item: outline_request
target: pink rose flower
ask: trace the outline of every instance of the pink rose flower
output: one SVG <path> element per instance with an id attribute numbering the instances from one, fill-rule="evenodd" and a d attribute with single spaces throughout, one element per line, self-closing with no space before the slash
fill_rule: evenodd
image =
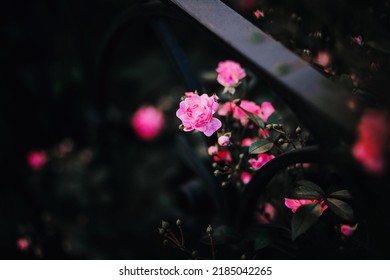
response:
<path id="1" fill-rule="evenodd" d="M 206 94 L 199 96 L 198 94 L 191 92 L 187 92 L 186 95 L 187 96 L 181 103 L 180 101 L 180 106 L 175 115 L 182 121 L 184 127 L 184 131 L 189 131 L 196 130 L 202 132 L 207 136 L 210 136 L 222 126 L 221 121 L 213 116 L 217 111 L 219 106 L 217 100 L 218 102 L 218 97 L 214 95 L 210 97 Z"/>
<path id="2" fill-rule="evenodd" d="M 248 138 L 244 138 L 241 143 L 241 146 L 244 147 L 249 147 L 252 143 L 256 141 L 256 139 Z"/>
<path id="3" fill-rule="evenodd" d="M 367 172 L 378 175 L 382 174 L 385 169 L 385 152 L 386 148 L 389 144 L 390 134 L 389 130 L 390 126 L 388 119 L 383 113 L 375 111 L 368 111 L 363 115 L 358 128 L 358 139 L 352 149 L 352 153 L 356 160 L 365 168 Z"/>
<path id="4" fill-rule="evenodd" d="M 353 36 L 352 41 L 360 46 L 362 46 L 364 43 L 363 39 L 361 35 L 355 37 L 354 38 Z"/>
<path id="5" fill-rule="evenodd" d="M 216 70 L 218 74 L 217 80 L 222 86 L 227 87 L 236 87 L 243 78 L 245 78 L 246 74 L 244 69 L 242 68 L 240 64 L 233 61 L 227 60 L 218 64 L 218 68 Z"/>
<path id="6" fill-rule="evenodd" d="M 246 185 L 247 184 L 251 181 L 252 177 L 252 175 L 250 173 L 246 172 L 242 172 L 241 174 L 241 178 L 240 176 L 242 182 Z"/>
<path id="7" fill-rule="evenodd" d="M 47 155 L 45 151 L 31 151 L 30 153 L 29 151 L 27 158 L 28 164 L 32 169 L 37 170 L 41 169 L 46 163 L 47 161 Z"/>
<path id="8" fill-rule="evenodd" d="M 213 156 L 214 161 L 221 161 L 228 162 L 232 162 L 232 156 L 230 152 L 231 151 L 225 150 L 220 150 Z"/>
<path id="9" fill-rule="evenodd" d="M 314 60 L 315 63 L 324 67 L 327 67 L 330 63 L 330 56 L 327 52 L 323 51 L 319 51 L 321 52 L 318 52 L 317 56 Z"/>
<path id="10" fill-rule="evenodd" d="M 355 226 L 350 226 L 346 224 L 343 224 L 340 226 L 340 230 L 343 235 L 347 237 L 348 237 L 352 236 L 355 231 L 357 227 L 357 223 Z"/>
<path id="11" fill-rule="evenodd" d="M 254 11 L 254 15 L 256 18 L 257 19 L 263 18 L 264 16 L 264 12 L 260 10 L 256 9 L 258 10 Z"/>
<path id="12" fill-rule="evenodd" d="M 28 240 L 24 238 L 21 238 L 17 240 L 17 246 L 19 250 L 24 251 L 28 249 L 30 245 Z"/>
<path id="13" fill-rule="evenodd" d="M 230 137 L 226 136 L 227 135 L 223 135 L 219 137 L 218 140 L 218 144 L 221 146 L 226 146 L 230 144 Z"/>
<path id="14" fill-rule="evenodd" d="M 267 102 L 263 102 L 260 107 L 261 108 L 260 113 L 259 115 L 264 122 L 267 122 L 270 115 L 271 116 L 275 111 L 275 110 L 271 102 L 265 101 Z"/>
<path id="15" fill-rule="evenodd" d="M 210 156 L 213 155 L 217 154 L 218 150 L 218 146 L 216 145 L 212 145 L 214 146 L 209 146 L 208 149 L 208 153 Z"/>
<path id="16" fill-rule="evenodd" d="M 132 126 L 135 132 L 142 140 L 149 141 L 155 139 L 159 134 L 164 124 L 164 118 L 163 114 L 160 110 L 155 107 L 151 106 L 142 106 L 136 111 L 131 120 Z"/>
<path id="17" fill-rule="evenodd" d="M 266 204 L 260 203 L 258 207 L 259 211 L 259 215 L 258 213 L 257 218 L 261 224 L 268 224 L 275 219 L 276 215 L 276 210 L 274 206 L 270 203 L 268 202 L 264 203 Z"/>
<path id="18" fill-rule="evenodd" d="M 260 128 L 258 133 L 259 133 L 260 136 L 264 138 L 268 138 L 270 137 L 269 132 L 267 129 L 264 129 Z"/>
<path id="19" fill-rule="evenodd" d="M 252 158 L 248 161 L 255 170 L 258 170 L 266 164 L 266 163 L 276 157 L 272 155 L 269 155 L 264 153 L 262 154 L 258 154 L 258 159 L 256 159 Z"/>
<path id="20" fill-rule="evenodd" d="M 290 209 L 291 209 L 294 214 L 300 206 L 311 203 L 315 202 L 319 202 L 321 206 L 321 215 L 328 207 L 325 203 L 323 199 L 316 199 L 312 200 L 308 199 L 293 199 L 285 198 L 285 206 Z"/>

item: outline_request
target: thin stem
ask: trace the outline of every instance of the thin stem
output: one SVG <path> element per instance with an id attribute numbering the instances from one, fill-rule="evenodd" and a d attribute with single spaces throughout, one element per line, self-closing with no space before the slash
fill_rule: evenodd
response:
<path id="1" fill-rule="evenodd" d="M 210 242 L 211 245 L 212 259 L 215 260 L 215 250 L 214 245 L 213 238 L 211 234 L 209 234 Z"/>
<path id="2" fill-rule="evenodd" d="M 183 231 L 181 226 L 179 226 L 180 233 L 181 239 L 181 246 L 184 247 L 185 247 L 184 244 L 185 244 Z"/>

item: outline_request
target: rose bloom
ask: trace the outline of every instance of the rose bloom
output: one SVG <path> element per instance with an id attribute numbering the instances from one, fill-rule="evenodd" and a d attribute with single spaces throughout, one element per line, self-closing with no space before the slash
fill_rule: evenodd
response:
<path id="1" fill-rule="evenodd" d="M 259 213 L 257 216 L 258 221 L 263 224 L 268 224 L 275 219 L 276 215 L 276 210 L 274 206 L 270 203 L 268 202 L 264 203 L 266 204 L 260 203 L 258 207 L 259 209 Z"/>
<path id="2" fill-rule="evenodd" d="M 213 155 L 217 154 L 218 150 L 218 146 L 216 145 L 211 145 L 213 146 L 209 146 L 208 149 L 208 153 L 210 156 Z"/>
<path id="3" fill-rule="evenodd" d="M 232 102 L 227 102 L 222 105 L 222 106 L 218 112 L 218 114 L 222 116 L 227 116 L 228 112 L 232 112 L 233 118 L 240 120 L 242 125 L 245 125 L 247 121 L 248 117 L 248 115 L 235 104 Z M 260 117 L 261 112 L 261 108 L 253 102 L 252 101 L 242 100 L 240 104 L 240 107 L 251 113 L 258 115 Z"/>
<path id="4" fill-rule="evenodd" d="M 250 173 L 246 172 L 242 172 L 241 174 L 241 178 L 240 176 L 242 182 L 246 185 L 247 184 L 251 181 L 252 177 L 252 175 Z"/>
<path id="5" fill-rule="evenodd" d="M 225 150 L 220 150 L 213 156 L 214 161 L 221 161 L 228 162 L 232 162 L 232 156 L 230 152 L 231 151 Z"/>
<path id="6" fill-rule="evenodd" d="M 258 154 L 258 159 L 251 158 L 248 162 L 249 162 L 254 169 L 257 170 L 264 166 L 266 163 L 276 157 L 272 155 L 269 155 L 264 153 L 262 154 Z"/>
<path id="7" fill-rule="evenodd" d="M 213 116 L 217 111 L 219 106 L 217 100 L 218 102 L 218 97 L 214 95 L 210 97 L 206 94 L 200 96 L 196 93 L 190 92 L 186 92 L 186 97 L 181 103 L 180 101 L 180 106 L 175 115 L 182 121 L 184 127 L 184 131 L 189 131 L 196 130 L 202 132 L 207 136 L 210 136 L 222 126 L 221 121 Z"/>
<path id="8" fill-rule="evenodd" d="M 267 122 L 270 115 L 271 116 L 275 111 L 275 110 L 271 102 L 265 101 L 260 106 L 260 113 L 259 115 L 264 122 Z"/>
<path id="9" fill-rule="evenodd" d="M 245 71 L 241 66 L 240 64 L 230 60 L 225 60 L 227 61 L 221 62 L 218 64 L 218 68 L 216 70 L 218 74 L 217 79 L 218 83 L 225 87 L 236 87 L 240 81 L 241 80 L 246 77 L 246 75 Z"/>
<path id="10" fill-rule="evenodd" d="M 47 155 L 45 151 L 32 151 L 28 153 L 27 160 L 28 164 L 32 169 L 37 170 L 41 169 L 46 163 L 47 161 Z"/>
<path id="11" fill-rule="evenodd" d="M 367 172 L 378 175 L 382 174 L 385 169 L 385 153 L 386 145 L 389 145 L 390 133 L 389 129 L 390 125 L 386 115 L 380 112 L 374 111 L 368 111 L 363 115 L 358 128 L 358 138 L 352 149 L 352 153 L 356 160 L 364 167 Z"/>
<path id="12" fill-rule="evenodd" d="M 320 65 L 324 67 L 327 67 L 330 63 L 330 56 L 327 52 L 323 51 L 319 51 L 321 52 L 318 52 L 317 56 L 314 60 L 315 63 Z"/>
<path id="13" fill-rule="evenodd" d="M 260 10 L 256 10 L 254 13 L 254 16 L 258 19 L 265 17 L 264 16 L 264 12 Z"/>
<path id="14" fill-rule="evenodd" d="M 350 226 L 346 224 L 342 224 L 340 227 L 340 231 L 344 236 L 348 237 L 352 235 L 355 231 L 357 227 L 357 225 L 353 226 Z"/>
<path id="15" fill-rule="evenodd" d="M 30 245 L 27 239 L 23 238 L 21 238 L 17 240 L 17 246 L 19 250 L 24 251 L 28 249 Z"/>
<path id="16" fill-rule="evenodd" d="M 131 120 L 131 124 L 135 132 L 142 140 L 149 141 L 155 139 L 159 134 L 164 124 L 164 117 L 162 112 L 158 109 L 152 106 L 142 106 L 136 111 Z"/>
<path id="17" fill-rule="evenodd" d="M 308 199 L 293 199 L 285 198 L 285 206 L 290 209 L 291 209 L 294 214 L 300 206 L 311 203 L 315 202 L 319 202 L 321 206 L 321 215 L 328 207 L 325 203 L 323 199 L 316 199 L 312 200 Z"/>
<path id="18" fill-rule="evenodd" d="M 227 135 L 223 135 L 219 137 L 218 140 L 218 144 L 221 146 L 226 146 L 230 144 L 230 137 L 226 136 Z"/>
<path id="19" fill-rule="evenodd" d="M 244 138 L 241 143 L 241 146 L 244 147 L 249 147 L 252 143 L 256 141 L 256 139 L 248 138 Z"/>

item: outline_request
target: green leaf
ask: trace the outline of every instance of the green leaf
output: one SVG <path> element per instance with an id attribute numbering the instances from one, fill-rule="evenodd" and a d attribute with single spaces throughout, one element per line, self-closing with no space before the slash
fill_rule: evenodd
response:
<path id="1" fill-rule="evenodd" d="M 342 199 L 346 199 L 347 200 L 352 199 L 352 197 L 351 193 L 347 190 L 342 190 L 334 192 L 329 195 L 330 198 Z"/>
<path id="2" fill-rule="evenodd" d="M 265 127 L 265 125 L 262 119 L 257 115 L 246 110 L 240 106 L 238 106 L 248 117 L 252 122 L 258 126 L 258 127 L 263 128 Z"/>
<path id="3" fill-rule="evenodd" d="M 259 154 L 264 153 L 272 149 L 274 145 L 275 144 L 266 139 L 259 139 L 250 145 L 249 150 L 249 154 Z"/>
<path id="4" fill-rule="evenodd" d="M 334 198 L 328 198 L 326 201 L 326 205 L 337 215 L 341 218 L 346 220 L 349 221 L 353 220 L 353 217 L 354 215 L 352 207 L 347 203 L 341 200 Z"/>
<path id="5" fill-rule="evenodd" d="M 255 238 L 254 249 L 255 251 L 260 250 L 269 246 L 272 242 L 270 237 L 268 233 L 262 233 L 261 235 L 257 236 L 256 240 Z"/>
<path id="6" fill-rule="evenodd" d="M 267 120 L 267 123 L 280 124 L 283 122 L 283 118 L 282 117 L 279 113 L 275 112 L 271 114 Z"/>
<path id="7" fill-rule="evenodd" d="M 311 203 L 300 206 L 297 210 L 293 217 L 292 222 L 292 239 L 294 240 L 299 236 L 309 229 L 319 218 L 321 215 L 321 206 L 319 202 L 313 202 L 315 203 Z"/>
<path id="8" fill-rule="evenodd" d="M 323 189 L 313 182 L 306 180 L 301 180 L 294 183 L 299 186 L 295 188 L 291 191 L 290 196 L 290 198 L 301 199 L 316 199 L 325 198 L 325 192 L 322 190 Z"/>

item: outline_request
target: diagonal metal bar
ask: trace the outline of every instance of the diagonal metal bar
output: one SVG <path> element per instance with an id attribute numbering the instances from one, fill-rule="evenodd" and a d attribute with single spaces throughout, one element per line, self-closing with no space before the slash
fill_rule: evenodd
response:
<path id="1" fill-rule="evenodd" d="M 219 0 L 162 0 L 163 2 L 192 17 L 196 24 L 208 31 L 236 54 L 240 55 L 242 60 L 260 76 L 265 77 L 272 85 L 278 89 L 278 94 L 290 107 L 323 145 L 331 139 L 340 139 L 350 143 L 354 138 L 354 129 L 357 119 L 355 112 L 348 108 L 348 103 L 352 97 L 347 91 L 330 81 L 307 63 L 260 30 L 254 25 Z"/>

